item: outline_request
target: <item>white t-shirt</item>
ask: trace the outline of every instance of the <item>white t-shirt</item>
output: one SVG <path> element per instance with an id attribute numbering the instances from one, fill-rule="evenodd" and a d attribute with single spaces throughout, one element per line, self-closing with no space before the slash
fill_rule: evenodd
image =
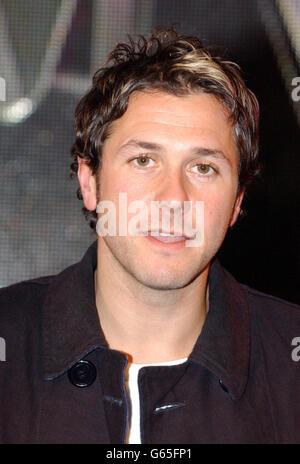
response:
<path id="1" fill-rule="evenodd" d="M 129 444 L 141 444 L 140 429 L 140 403 L 138 385 L 138 376 L 139 370 L 143 367 L 149 366 L 153 366 L 174 365 L 184 363 L 188 358 L 182 358 L 182 359 L 166 362 L 157 363 L 149 364 L 139 364 L 129 363 L 126 370 L 127 374 L 125 379 L 128 396 L 130 405 L 131 413 L 129 421 L 129 434 L 127 442 Z"/>

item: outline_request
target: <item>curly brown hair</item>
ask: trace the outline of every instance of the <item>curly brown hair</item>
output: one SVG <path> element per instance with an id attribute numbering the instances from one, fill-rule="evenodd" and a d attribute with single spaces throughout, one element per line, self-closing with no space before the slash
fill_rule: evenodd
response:
<path id="1" fill-rule="evenodd" d="M 160 90 L 178 96 L 202 92 L 212 94 L 227 108 L 234 129 L 236 142 L 239 153 L 239 180 L 238 191 L 247 186 L 259 173 L 261 168 L 258 158 L 258 133 L 259 107 L 256 97 L 247 87 L 241 75 L 239 66 L 212 54 L 196 36 L 179 35 L 174 29 L 155 30 L 149 39 L 139 35 L 136 41 L 129 35 L 129 43 L 118 43 L 108 56 L 105 67 L 100 68 L 93 76 L 92 87 L 80 100 L 75 111 L 75 121 L 76 139 L 71 150 L 73 161 L 71 165 L 71 178 L 78 172 L 77 156 L 86 160 L 95 175 L 101 166 L 102 145 L 109 135 L 111 123 L 122 116 L 127 109 L 129 96 L 135 91 L 147 91 Z M 97 217 L 96 210 L 90 211 L 83 207 L 82 209 L 92 229 L 96 228 Z M 77 197 L 82 200 L 80 186 L 77 190 Z"/>

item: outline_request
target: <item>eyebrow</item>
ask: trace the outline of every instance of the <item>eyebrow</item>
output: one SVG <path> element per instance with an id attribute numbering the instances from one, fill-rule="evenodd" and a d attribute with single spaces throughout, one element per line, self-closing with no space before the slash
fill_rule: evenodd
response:
<path id="1" fill-rule="evenodd" d="M 128 148 L 136 148 L 136 149 L 140 148 L 148 150 L 163 151 L 164 147 L 161 145 L 156 143 L 139 140 L 133 139 L 122 145 L 119 151 L 120 154 Z M 213 157 L 217 159 L 222 159 L 230 164 L 231 163 L 227 156 L 226 156 L 222 150 L 204 147 L 195 147 L 190 150 L 192 155 L 199 156 L 206 156 Z"/>

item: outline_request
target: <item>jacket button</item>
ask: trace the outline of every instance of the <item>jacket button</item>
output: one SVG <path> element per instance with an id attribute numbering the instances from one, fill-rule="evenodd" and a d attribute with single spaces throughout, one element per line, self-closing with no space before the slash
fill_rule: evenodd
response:
<path id="1" fill-rule="evenodd" d="M 95 381 L 97 374 L 96 367 L 89 361 L 85 360 L 81 360 L 75 364 L 72 368 L 68 370 L 68 376 L 70 381 L 74 386 L 81 387 L 86 387 L 91 385 Z"/>
<path id="2" fill-rule="evenodd" d="M 230 391 L 228 389 L 221 379 L 219 379 L 219 383 L 222 389 L 227 393 Z"/>

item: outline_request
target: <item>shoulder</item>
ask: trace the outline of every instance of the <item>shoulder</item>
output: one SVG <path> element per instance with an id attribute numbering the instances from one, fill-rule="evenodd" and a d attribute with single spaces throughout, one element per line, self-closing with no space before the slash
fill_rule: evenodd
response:
<path id="1" fill-rule="evenodd" d="M 28 280 L 26 280 L 12 284 L 8 286 L 0 288 L 0 312 L 1 310 L 1 306 L 8 302 L 10 303 L 22 301 L 27 295 L 29 296 L 43 294 L 47 289 L 52 282 L 56 275 L 50 275 Z"/>
<path id="2" fill-rule="evenodd" d="M 33 351 L 36 351 L 36 344 L 39 344 L 40 330 L 42 318 L 42 309 L 49 286 L 55 276 L 46 276 L 35 279 L 28 280 L 13 284 L 0 289 L 0 337 L 5 346 L 6 353 L 4 356 L 7 363 L 0 363 L 1 367 L 7 372 L 11 369 L 18 367 L 21 374 L 22 368 L 18 363 L 21 362 L 25 363 L 24 354 L 30 351 L 30 358 L 32 362 L 35 357 Z"/>
<path id="3" fill-rule="evenodd" d="M 15 326 L 15 322 L 27 319 L 40 319 L 40 316 L 44 301 L 48 293 L 55 294 L 58 285 L 64 286 L 66 283 L 72 276 L 78 267 L 79 263 L 74 263 L 57 274 L 43 276 L 27 280 L 12 284 L 6 287 L 0 288 L 0 323 L 2 327 L 6 320 L 11 326 L 11 321 Z"/>
<path id="4" fill-rule="evenodd" d="M 247 302 L 250 314 L 256 313 L 261 316 L 278 318 L 285 317 L 294 317 L 299 320 L 300 314 L 300 307 L 298 304 L 291 302 L 270 294 L 264 293 L 243 283 L 222 265 L 218 259 L 213 262 L 213 268 L 216 285 L 214 285 L 214 291 L 219 291 L 221 285 L 227 290 L 224 293 L 225 297 L 237 302 Z"/>
<path id="5" fill-rule="evenodd" d="M 295 315 L 295 317 L 300 317 L 300 306 L 297 304 L 272 295 L 261 292 L 246 285 L 240 284 L 246 296 L 251 309 L 256 309 L 265 313 L 272 312 L 274 315 L 274 312 L 279 314 L 288 312 Z"/>
<path id="6" fill-rule="evenodd" d="M 285 340 L 290 342 L 293 337 L 300 336 L 300 306 L 296 304 L 272 295 L 261 292 L 246 285 L 240 284 L 246 296 L 247 301 L 250 314 L 264 333 L 266 333 L 279 335 L 282 340 Z"/>
<path id="7" fill-rule="evenodd" d="M 45 297 L 47 293 L 48 289 L 55 277 L 51 275 L 19 282 L 0 289 L 0 318 L 2 328 L 6 321 L 8 323 L 14 322 L 14 325 L 19 323 L 17 321 L 24 320 L 30 313 L 30 317 L 36 313 L 39 314 Z"/>
<path id="8" fill-rule="evenodd" d="M 244 284 L 240 284 L 248 295 L 251 300 L 255 301 L 264 305 L 274 305 L 280 307 L 288 307 L 297 311 L 299 311 L 300 310 L 300 306 L 298 304 L 291 302 L 288 301 L 279 297 L 274 296 L 270 294 L 264 293 L 248 286 Z"/>

